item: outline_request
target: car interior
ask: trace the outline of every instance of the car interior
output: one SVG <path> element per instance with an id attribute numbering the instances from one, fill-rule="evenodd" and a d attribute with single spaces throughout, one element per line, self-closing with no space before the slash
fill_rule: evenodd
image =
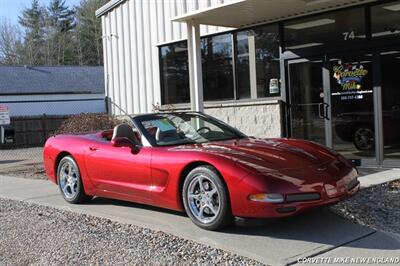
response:
<path id="1" fill-rule="evenodd" d="M 130 140 L 133 144 L 138 145 L 140 142 L 138 137 L 137 136 L 138 132 L 134 132 L 132 127 L 130 125 L 123 123 L 125 124 L 120 124 L 114 127 L 112 138 L 112 139 L 119 138 L 126 138 Z"/>
<path id="2" fill-rule="evenodd" d="M 141 144 L 141 137 L 140 133 L 129 125 L 124 123 L 125 124 L 120 124 L 114 127 L 114 129 L 108 130 L 101 132 L 101 138 L 105 139 L 107 141 L 111 141 L 113 138 L 118 137 L 125 137 L 132 141 L 132 142 L 137 144 Z"/>
<path id="3" fill-rule="evenodd" d="M 173 121 L 167 118 L 163 118 L 161 119 L 155 119 L 144 121 L 144 127 L 151 138 L 159 145 L 179 145 L 177 144 L 187 143 L 189 134 L 194 134 L 193 137 L 199 140 L 207 141 L 223 139 L 229 137 L 236 137 L 231 133 L 222 129 L 210 123 L 205 122 L 195 133 L 187 133 L 187 124 L 190 124 L 190 120 L 182 120 Z M 106 130 L 101 133 L 101 137 L 110 142 L 113 138 L 120 137 L 124 137 L 128 139 L 133 143 L 141 145 L 142 141 L 141 135 L 137 129 L 126 123 L 115 126 L 113 130 Z"/>

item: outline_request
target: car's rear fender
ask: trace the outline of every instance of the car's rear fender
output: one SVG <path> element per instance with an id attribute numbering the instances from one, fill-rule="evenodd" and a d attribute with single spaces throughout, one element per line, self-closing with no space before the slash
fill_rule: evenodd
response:
<path id="1" fill-rule="evenodd" d="M 49 180 L 57 184 L 57 172 L 58 164 L 62 158 L 69 155 L 75 160 L 78 165 L 80 172 L 83 184 L 85 188 L 85 192 L 89 195 L 91 195 L 93 188 L 93 186 L 87 172 L 85 162 L 85 157 L 88 150 L 90 140 L 78 136 L 68 135 L 61 135 L 52 137 L 47 140 L 44 147 L 44 165 L 45 171 L 49 178 Z"/>

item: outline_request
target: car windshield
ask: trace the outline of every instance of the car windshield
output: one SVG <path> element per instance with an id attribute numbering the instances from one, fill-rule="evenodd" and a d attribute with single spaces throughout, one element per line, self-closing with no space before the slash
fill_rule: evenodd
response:
<path id="1" fill-rule="evenodd" d="M 168 113 L 164 114 L 158 114 L 139 121 L 146 132 L 149 139 L 158 146 L 165 146 L 186 144 L 205 143 L 213 141 L 227 140 L 246 137 L 245 135 L 236 129 L 223 122 L 211 117 L 195 113 Z"/>

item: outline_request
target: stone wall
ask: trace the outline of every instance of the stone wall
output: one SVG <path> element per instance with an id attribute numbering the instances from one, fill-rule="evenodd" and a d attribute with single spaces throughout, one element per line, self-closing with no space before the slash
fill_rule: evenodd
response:
<path id="1" fill-rule="evenodd" d="M 252 136 L 266 138 L 277 137 L 281 137 L 281 109 L 278 101 L 262 101 L 258 102 L 237 103 L 212 104 L 205 104 L 205 113 L 215 117 L 235 127 L 247 135 Z"/>

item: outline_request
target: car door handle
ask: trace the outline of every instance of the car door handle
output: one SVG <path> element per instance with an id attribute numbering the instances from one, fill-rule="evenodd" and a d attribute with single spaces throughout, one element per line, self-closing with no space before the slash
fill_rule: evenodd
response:
<path id="1" fill-rule="evenodd" d="M 96 151 L 99 149 L 96 147 L 89 147 L 89 150 L 92 151 Z"/>

